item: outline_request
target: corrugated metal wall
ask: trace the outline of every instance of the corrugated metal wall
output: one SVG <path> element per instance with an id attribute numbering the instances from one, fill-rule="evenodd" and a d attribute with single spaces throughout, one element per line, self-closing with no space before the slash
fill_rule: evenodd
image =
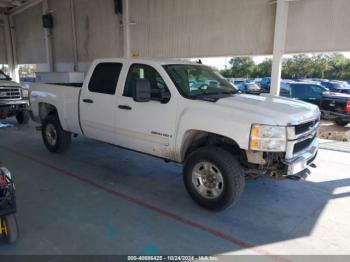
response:
<path id="1" fill-rule="evenodd" d="M 196 57 L 271 54 L 273 49 L 273 40 L 276 5 L 269 0 L 130 0 L 131 38 L 131 51 L 138 52 L 144 57 Z M 350 0 L 301 0 L 290 1 L 286 50 L 290 53 L 325 51 L 350 51 Z M 117 57 L 122 56 L 122 36 L 121 17 L 115 13 L 114 0 L 74 0 L 76 8 L 76 26 L 79 63 L 84 63 L 83 72 L 93 59 L 103 57 Z M 17 63 L 46 63 L 46 57 L 44 35 L 41 19 L 43 5 L 39 4 L 13 17 L 15 29 L 15 41 L 17 49 Z M 54 12 L 53 46 L 54 61 L 58 64 L 73 64 L 73 54 L 72 25 L 70 6 L 70 0 L 49 0 L 49 8 Z"/>
<path id="2" fill-rule="evenodd" d="M 89 62 L 98 57 L 118 57 L 122 56 L 122 45 L 123 41 L 122 34 L 122 28 L 120 25 L 120 17 L 114 13 L 114 0 L 75 0 L 76 10 L 76 24 L 78 47 L 78 57 L 80 62 Z"/>
<path id="3" fill-rule="evenodd" d="M 186 57 L 261 54 L 268 54 L 272 53 L 275 12 L 275 5 L 269 4 L 270 0 L 146 0 L 130 0 L 131 22 L 137 23 L 131 26 L 131 50 L 140 52 L 142 56 L 157 57 Z"/>
<path id="4" fill-rule="evenodd" d="M 38 4 L 13 17 L 14 26 L 15 32 L 15 44 L 17 51 L 17 64 L 27 64 L 46 63 L 46 53 L 43 27 L 42 26 L 42 4 Z"/>
<path id="5" fill-rule="evenodd" d="M 4 29 L 3 25 L 0 24 L 0 64 L 7 64 L 6 45 L 5 40 Z"/>
<path id="6" fill-rule="evenodd" d="M 335 51 L 350 51 L 350 0 L 302 0 L 295 2 L 290 2 L 289 13 L 288 26 L 286 44 L 286 51 L 289 53 Z"/>

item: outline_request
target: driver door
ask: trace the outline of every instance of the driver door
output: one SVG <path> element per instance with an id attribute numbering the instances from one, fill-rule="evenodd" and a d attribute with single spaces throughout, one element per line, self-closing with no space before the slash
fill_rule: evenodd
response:
<path id="1" fill-rule="evenodd" d="M 121 146 L 145 153 L 158 156 L 165 158 L 171 158 L 171 145 L 175 144 L 173 140 L 175 139 L 174 135 L 176 118 L 176 99 L 171 94 L 166 84 L 158 70 L 148 65 L 142 64 L 132 64 L 129 69 L 122 95 L 118 99 L 118 103 L 116 117 L 116 133 Z M 133 98 L 133 93 L 136 87 L 136 83 L 138 79 L 146 79 L 150 82 L 151 88 L 151 101 L 147 102 L 136 102 Z M 168 92 L 171 96 L 167 101 L 161 101 L 161 96 L 162 92 Z"/>

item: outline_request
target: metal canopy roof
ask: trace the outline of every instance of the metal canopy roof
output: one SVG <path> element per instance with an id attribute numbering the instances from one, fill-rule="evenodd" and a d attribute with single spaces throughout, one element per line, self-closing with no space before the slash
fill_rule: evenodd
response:
<path id="1" fill-rule="evenodd" d="M 15 7 L 17 7 L 25 3 L 28 0 L 0 0 L 0 12 Z"/>

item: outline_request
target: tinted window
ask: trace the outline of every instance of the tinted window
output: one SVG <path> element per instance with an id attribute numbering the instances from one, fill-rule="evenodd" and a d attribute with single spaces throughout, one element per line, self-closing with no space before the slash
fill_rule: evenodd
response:
<path id="1" fill-rule="evenodd" d="M 304 99 L 309 97 L 308 92 L 308 90 L 309 86 L 307 85 L 292 85 L 293 91 L 293 97 L 301 99 Z"/>
<path id="2" fill-rule="evenodd" d="M 94 71 L 88 86 L 89 91 L 97 93 L 109 94 L 111 95 L 115 94 L 118 81 L 122 67 L 122 63 L 102 63 L 97 65 Z"/>
<path id="3" fill-rule="evenodd" d="M 315 97 L 319 97 L 323 95 L 321 94 L 326 91 L 325 89 L 320 86 L 316 85 L 312 85 L 311 87 L 310 85 L 311 96 Z"/>
<path id="4" fill-rule="evenodd" d="M 303 84 L 300 84 L 296 85 L 292 85 L 293 91 L 293 97 L 301 99 L 313 98 L 317 98 L 322 96 L 322 93 L 326 91 L 325 89 L 320 86 L 314 85 Z"/>
<path id="5" fill-rule="evenodd" d="M 165 83 L 165 82 L 157 71 L 152 67 L 147 65 L 139 64 L 133 64 L 130 68 L 128 74 L 123 95 L 127 97 L 133 97 L 133 91 L 136 87 L 136 81 L 139 79 L 146 79 L 150 81 L 151 89 L 151 100 L 160 100 L 162 92 L 169 92 L 168 88 Z"/>
<path id="6" fill-rule="evenodd" d="M 8 80 L 8 76 L 2 71 L 0 69 L 0 80 Z"/>

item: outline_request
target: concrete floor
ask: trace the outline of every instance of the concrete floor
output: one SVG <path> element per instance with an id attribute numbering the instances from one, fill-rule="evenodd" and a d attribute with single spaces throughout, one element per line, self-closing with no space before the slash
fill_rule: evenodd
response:
<path id="1" fill-rule="evenodd" d="M 350 254 L 350 148 L 349 144 L 341 144 L 342 152 L 333 151 L 331 143 L 326 143 L 327 149 L 321 150 L 316 162 L 318 166 L 305 181 L 282 181 L 266 180 L 248 181 L 242 198 L 237 205 L 223 212 L 215 213 L 207 211 L 197 206 L 186 193 L 181 176 L 181 167 L 175 164 L 167 164 L 160 160 L 123 150 L 85 138 L 78 138 L 73 141 L 71 150 L 64 155 L 52 155 L 44 148 L 40 135 L 32 125 L 23 127 L 0 128 L 0 159 L 12 172 L 15 177 L 18 201 L 18 217 L 22 239 L 16 244 L 11 246 L 0 242 L 0 254 L 183 254 L 254 254 L 283 256 L 289 254 Z"/>

